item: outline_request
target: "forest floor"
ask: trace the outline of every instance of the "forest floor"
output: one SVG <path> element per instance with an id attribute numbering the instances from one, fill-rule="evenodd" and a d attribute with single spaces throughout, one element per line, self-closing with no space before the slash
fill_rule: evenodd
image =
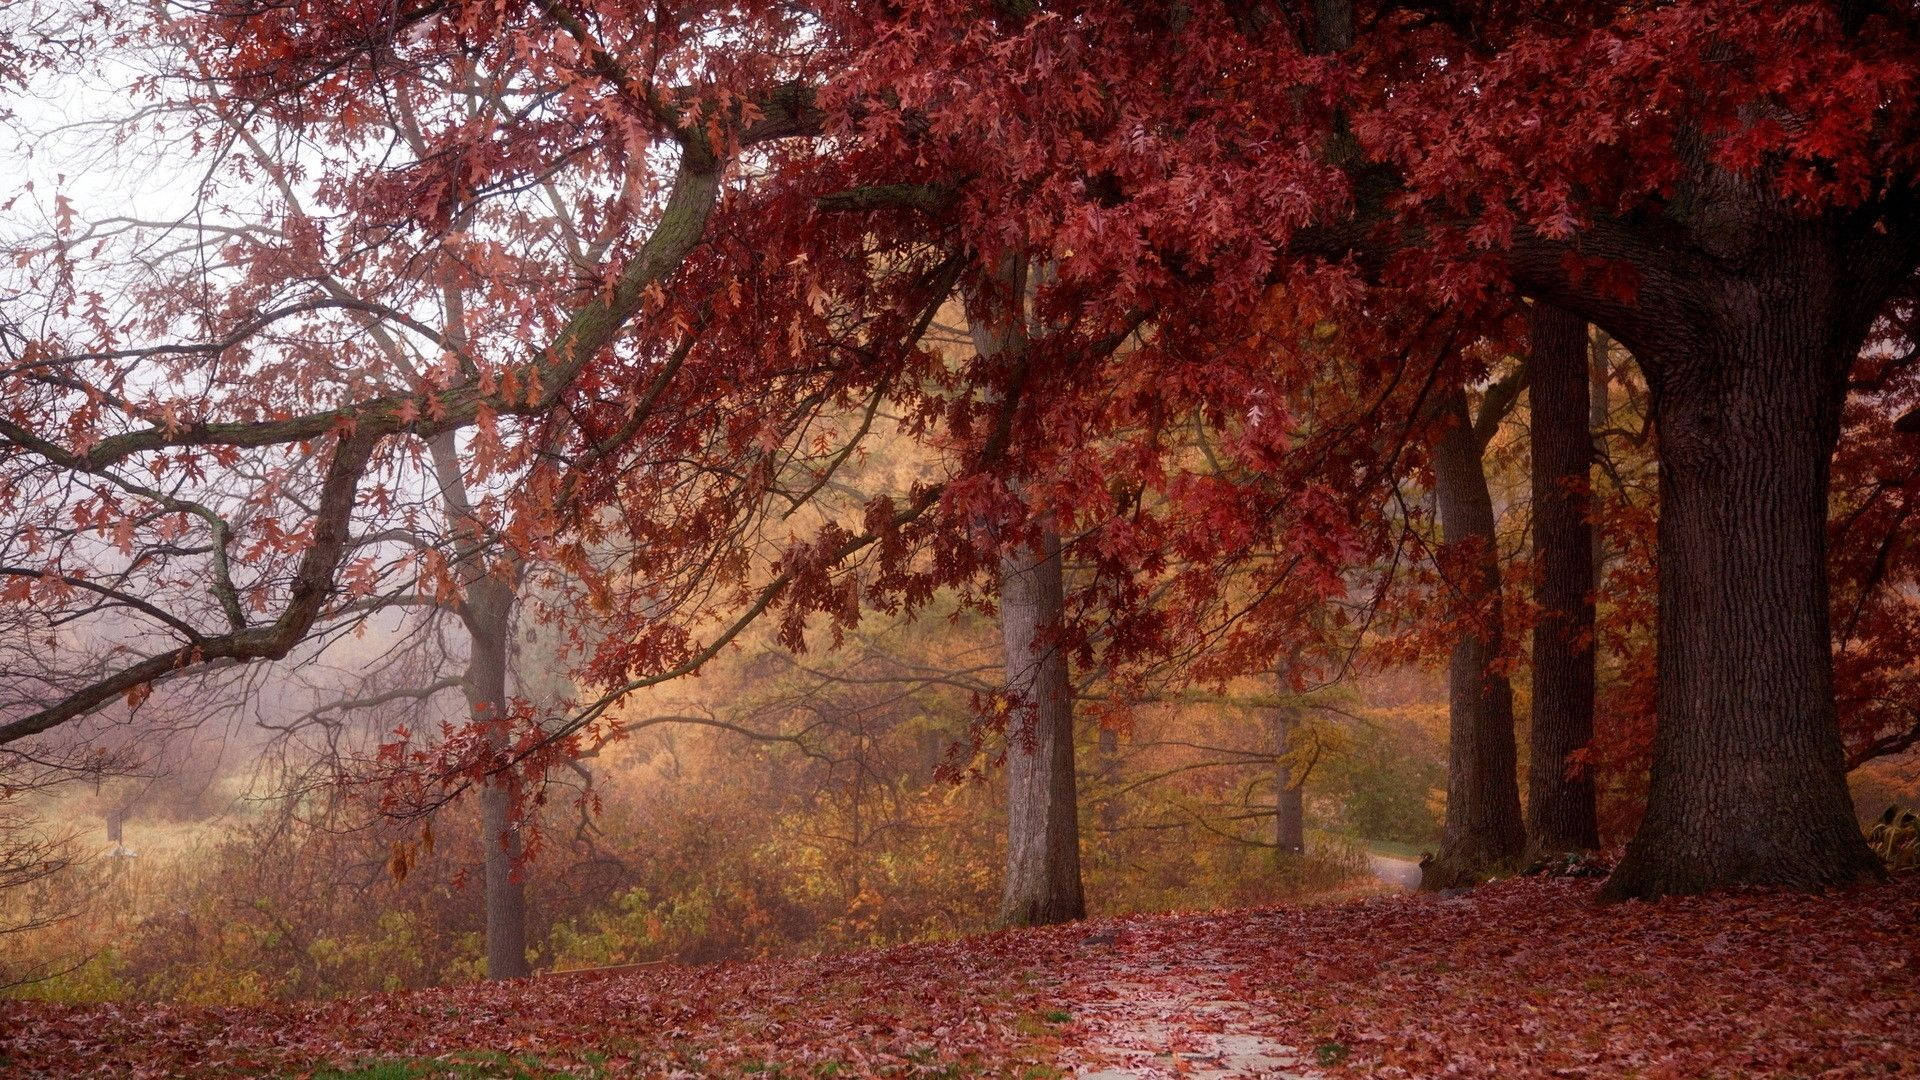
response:
<path id="1" fill-rule="evenodd" d="M 565 977 L 259 1008 L 136 1005 L 59 1006 L 0 1001 L 0 1075 L 263 1075 L 395 1080 L 430 1077 L 661 1076 L 848 1077 L 852 1076 L 1159 1077 L 1695 1077 L 1920 1075 L 1920 875 L 1826 897 L 1750 894 L 1597 907 L 1593 881 L 1519 878 L 1458 896 L 1380 895 L 1316 906 L 1125 918 L 786 962 L 657 968 L 609 977 Z"/>

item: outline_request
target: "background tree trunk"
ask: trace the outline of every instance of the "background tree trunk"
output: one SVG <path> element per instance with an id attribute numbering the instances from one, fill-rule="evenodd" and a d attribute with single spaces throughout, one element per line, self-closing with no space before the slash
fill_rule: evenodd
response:
<path id="1" fill-rule="evenodd" d="M 483 874 L 487 979 L 520 978 L 530 974 L 526 954 L 526 888 L 518 872 L 523 846 L 514 816 L 515 800 L 511 777 L 507 774 L 488 778 L 479 791 L 482 816 Z M 505 750 L 508 738 L 503 719 L 507 714 L 506 674 L 513 591 L 506 583 L 487 577 L 467 586 L 465 618 L 472 638 L 464 688 L 475 720 L 490 723 L 486 736 L 489 748 L 497 752 Z"/>
<path id="2" fill-rule="evenodd" d="M 1000 599 L 1007 691 L 1014 705 L 1007 731 L 1007 755 L 1009 831 L 1006 873 L 999 922 L 1009 926 L 1047 925 L 1086 917 L 1080 870 L 1072 693 L 1065 655 L 1055 638 L 1064 615 L 1064 586 L 1058 536 L 1048 532 L 1026 550 L 1008 553 L 1002 560 Z"/>
<path id="3" fill-rule="evenodd" d="M 1276 787 L 1275 816 L 1275 851 L 1284 854 L 1304 854 L 1304 777 L 1295 778 L 1289 760 L 1293 748 L 1292 737 L 1299 724 L 1298 708 L 1287 706 L 1275 710 L 1272 723 L 1274 751 L 1279 759 L 1274 780 Z"/>
<path id="4" fill-rule="evenodd" d="M 1595 568 L 1588 487 L 1593 456 L 1587 323 L 1582 317 L 1538 301 L 1528 306 L 1530 336 L 1531 486 L 1534 546 L 1538 564 L 1538 620 L 1532 632 L 1533 671 L 1527 809 L 1528 855 L 1533 858 L 1599 847 L 1594 784 L 1589 768 L 1568 777 L 1567 755 L 1588 745 L 1592 738 L 1595 684 L 1593 577 Z"/>
<path id="5" fill-rule="evenodd" d="M 1848 792 L 1833 697 L 1826 546 L 1830 457 L 1838 437 L 1846 374 L 1865 328 L 1842 315 L 1855 300 L 1841 272 L 1850 254 L 1816 222 L 1787 221 L 1766 230 L 1758 256 L 1714 279 L 1702 330 L 1692 341 L 1658 352 L 1649 368 L 1660 447 L 1658 724 L 1646 816 L 1605 892 L 1614 898 L 1697 892 L 1731 885 L 1832 886 L 1882 874 L 1863 838 Z"/>
<path id="6" fill-rule="evenodd" d="M 1423 874 L 1423 888 L 1439 889 L 1472 884 L 1521 858 L 1525 844 L 1517 777 L 1517 759 L 1511 689 L 1507 678 L 1496 669 L 1504 627 L 1499 605 L 1500 578 L 1494 515 L 1481 455 L 1464 388 L 1456 385 L 1438 403 L 1447 427 L 1435 447 L 1436 496 L 1446 543 L 1473 545 L 1476 552 L 1464 579 L 1456 583 L 1482 615 L 1455 645 L 1449 668 L 1449 761 L 1447 802 L 1441 850 Z"/>
<path id="7" fill-rule="evenodd" d="M 443 504 L 456 534 L 456 565 L 462 588 L 461 619 L 468 633 L 469 655 L 463 681 L 471 718 L 484 725 L 489 748 L 498 753 L 506 748 L 507 683 L 512 615 L 516 585 L 489 572 L 487 554 L 491 545 L 467 495 L 454 432 L 446 432 L 429 441 L 428 446 Z M 509 979 L 529 975 L 526 953 L 526 889 L 516 874 L 524 848 L 514 820 L 514 792 L 510 775 L 486 778 L 479 790 L 482 825 L 484 913 L 488 979 Z"/>

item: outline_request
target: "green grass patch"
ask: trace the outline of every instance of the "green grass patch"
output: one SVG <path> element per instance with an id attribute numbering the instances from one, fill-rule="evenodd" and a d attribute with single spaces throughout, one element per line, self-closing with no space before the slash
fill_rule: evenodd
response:
<path id="1" fill-rule="evenodd" d="M 1417 861 L 1424 855 L 1434 850 L 1435 844 L 1422 845 L 1386 840 L 1362 839 L 1357 842 L 1365 851 L 1374 854 Z"/>
<path id="2" fill-rule="evenodd" d="M 1318 1044 L 1314 1049 L 1314 1055 L 1320 1065 L 1329 1067 L 1339 1064 L 1349 1056 L 1350 1050 L 1346 1045 L 1335 1041 L 1328 1041 Z"/>

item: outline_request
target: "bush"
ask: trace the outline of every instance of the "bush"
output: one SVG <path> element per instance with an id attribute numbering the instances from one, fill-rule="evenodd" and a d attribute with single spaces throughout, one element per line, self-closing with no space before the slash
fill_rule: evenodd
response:
<path id="1" fill-rule="evenodd" d="M 1911 810 L 1896 806 L 1888 806 L 1879 820 L 1868 832 L 1869 843 L 1891 871 L 1920 870 L 1920 815 Z"/>

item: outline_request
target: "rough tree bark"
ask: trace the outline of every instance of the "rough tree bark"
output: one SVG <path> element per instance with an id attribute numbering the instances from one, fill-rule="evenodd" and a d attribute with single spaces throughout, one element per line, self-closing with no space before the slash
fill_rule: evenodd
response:
<path id="1" fill-rule="evenodd" d="M 1863 839 L 1849 795 L 1833 697 L 1826 546 L 1830 458 L 1838 437 L 1847 373 L 1868 327 L 1850 271 L 1863 260 L 1831 222 L 1797 220 L 1783 212 L 1721 222 L 1739 246 L 1697 285 L 1700 324 L 1694 333 L 1669 333 L 1651 343 L 1647 367 L 1660 446 L 1658 726 L 1646 816 L 1605 892 L 1613 898 L 1696 892 L 1733 884 L 1819 888 L 1879 876 L 1883 871 Z"/>
<path id="2" fill-rule="evenodd" d="M 1541 612 L 1532 633 L 1533 672 L 1527 802 L 1528 857 L 1536 858 L 1598 848 L 1594 781 L 1588 768 L 1569 777 L 1567 756 L 1589 744 L 1593 730 L 1595 678 L 1593 578 L 1595 564 L 1588 491 L 1593 454 L 1587 324 L 1582 317 L 1538 301 L 1527 308 L 1530 335 L 1531 491 L 1534 548 L 1538 565 L 1537 603 Z"/>
<path id="3" fill-rule="evenodd" d="M 1811 215 L 1773 190 L 1765 174 L 1733 174 L 1719 167 L 1711 145 L 1695 144 L 1665 210 L 1641 220 L 1597 219 L 1572 243 L 1522 237 L 1511 261 L 1523 292 L 1581 313 L 1628 347 L 1646 375 L 1659 447 L 1657 728 L 1646 814 L 1603 895 L 1616 900 L 1745 885 L 1818 888 L 1881 875 L 1853 816 L 1833 695 L 1826 541 L 1830 465 L 1850 368 L 1881 309 L 1920 269 L 1920 191 L 1907 187 L 1876 191 L 1858 208 Z M 1632 290 L 1598 290 L 1568 267 L 1576 244 L 1580 254 L 1627 268 L 1636 280 Z"/>
<path id="4" fill-rule="evenodd" d="M 1065 654 L 1058 646 L 1056 632 L 1064 615 L 1063 580 L 1058 537 L 1045 532 L 1027 549 L 1006 554 L 1001 563 L 1001 626 L 1005 644 L 1007 692 L 1014 705 L 1008 726 L 1009 831 L 1007 865 L 999 922 L 1009 926 L 1043 925 L 1085 918 L 1079 859 L 1073 704 Z"/>
<path id="5" fill-rule="evenodd" d="M 1476 433 L 1464 387 L 1454 385 L 1437 404 L 1445 426 L 1434 451 L 1436 494 L 1445 541 L 1450 545 L 1471 545 L 1473 556 L 1456 583 L 1479 615 L 1454 647 L 1449 668 L 1449 760 L 1447 802 L 1441 849 L 1423 875 L 1422 888 L 1441 889 L 1473 884 L 1521 859 L 1525 844 L 1517 775 L 1517 757 L 1511 687 L 1497 665 L 1504 628 L 1499 606 L 1500 576 L 1494 513 L 1482 461 L 1483 443 Z"/>

